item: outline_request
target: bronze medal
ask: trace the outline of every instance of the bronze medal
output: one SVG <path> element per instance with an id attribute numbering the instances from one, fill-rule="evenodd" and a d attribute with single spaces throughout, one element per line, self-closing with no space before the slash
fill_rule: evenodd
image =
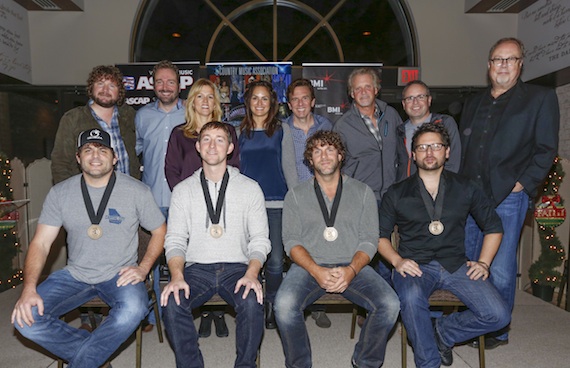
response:
<path id="1" fill-rule="evenodd" d="M 433 221 L 430 223 L 428 228 L 430 233 L 437 236 L 438 235 L 442 234 L 444 230 L 444 226 L 442 223 L 442 222 L 435 220 L 437 221 Z"/>
<path id="2" fill-rule="evenodd" d="M 214 238 L 220 238 L 223 234 L 223 227 L 218 224 L 213 224 L 210 228 L 210 235 Z"/>
<path id="3" fill-rule="evenodd" d="M 87 234 L 91 239 L 96 240 L 100 238 L 101 238 L 103 232 L 101 226 L 97 225 L 92 225 L 88 227 Z"/>

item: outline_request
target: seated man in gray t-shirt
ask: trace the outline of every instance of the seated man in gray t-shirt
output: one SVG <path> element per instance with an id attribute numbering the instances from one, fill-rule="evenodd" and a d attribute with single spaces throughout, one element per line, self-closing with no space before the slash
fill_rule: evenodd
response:
<path id="1" fill-rule="evenodd" d="M 164 218 L 154 201 L 149 188 L 135 179 L 113 170 L 118 158 L 112 148 L 109 134 L 99 129 L 91 129 L 80 133 L 78 141 L 77 161 L 82 169 L 82 174 L 76 175 L 54 186 L 46 197 L 35 235 L 30 244 L 24 267 L 24 288 L 12 314 L 12 323 L 21 334 L 69 363 L 69 367 L 99 368 L 134 331 L 148 312 L 148 296 L 143 282 L 158 256 L 162 252 L 166 228 Z M 58 318 L 95 297 L 99 297 L 112 308 L 105 322 L 91 333 L 85 330 L 72 327 Z M 67 231 L 68 263 L 64 269 L 52 273 L 45 281 L 37 285 L 51 247 L 62 226 Z M 137 265 L 139 225 L 151 231 L 152 236 L 146 252 L 141 262 Z"/>

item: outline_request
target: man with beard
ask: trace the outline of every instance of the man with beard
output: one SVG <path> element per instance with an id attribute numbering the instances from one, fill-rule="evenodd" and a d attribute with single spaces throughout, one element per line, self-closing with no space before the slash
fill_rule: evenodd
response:
<path id="1" fill-rule="evenodd" d="M 425 123 L 417 129 L 412 139 L 412 152 L 418 171 L 410 177 L 390 187 L 384 196 L 381 208 L 379 253 L 394 266 L 393 283 L 400 299 L 402 320 L 408 332 L 408 336 L 414 350 L 414 358 L 417 367 L 428 368 L 452 365 L 452 348 L 455 344 L 503 327 L 510 321 L 510 312 L 504 300 L 488 279 L 490 266 L 501 242 L 502 232 L 501 220 L 495 212 L 493 205 L 475 183 L 450 171 L 444 170 L 444 165 L 450 154 L 450 137 L 443 124 Z M 428 298 L 437 289 L 450 290 L 470 309 L 431 320 Z M 469 213 L 482 226 L 485 235 L 480 257 L 475 261 L 467 260 L 464 243 L 464 226 Z M 397 252 L 392 246 L 390 239 L 396 224 L 401 239 Z"/>
<path id="2" fill-rule="evenodd" d="M 294 150 L 295 162 L 283 162 L 284 166 L 284 174 L 286 178 L 288 187 L 292 188 L 298 184 L 307 181 L 313 177 L 312 171 L 304 157 L 304 152 L 307 139 L 317 131 L 322 130 L 332 131 L 332 124 L 326 117 L 312 113 L 316 100 L 313 86 L 309 80 L 301 78 L 295 80 L 288 86 L 287 91 L 288 105 L 292 113 L 283 123 L 289 125 L 291 134 L 284 137 L 284 140 L 291 140 L 290 144 L 286 144 L 283 149 Z M 312 317 L 315 321 L 317 326 L 324 328 L 330 328 L 331 322 L 326 314 L 324 306 L 315 305 L 309 307 Z"/>
<path id="3" fill-rule="evenodd" d="M 98 128 L 110 134 L 112 147 L 118 159 L 116 170 L 140 179 L 140 164 L 135 152 L 135 127 L 134 123 L 135 111 L 131 106 L 124 105 L 125 91 L 122 75 L 118 68 L 110 65 L 106 66 L 102 65 L 93 68 L 87 80 L 87 92 L 89 99 L 88 103 L 84 106 L 77 107 L 65 113 L 60 121 L 51 157 L 52 163 L 51 167 L 53 183 L 58 183 L 81 172 L 75 157 L 75 145 L 79 133 L 87 129 Z"/>
<path id="4" fill-rule="evenodd" d="M 520 78 L 523 69 L 524 47 L 521 41 L 515 38 L 503 38 L 496 42 L 489 51 L 488 74 L 491 85 L 488 89 L 474 96 L 467 101 L 463 110 L 459 130 L 462 143 L 462 159 L 459 173 L 475 181 L 492 201 L 503 224 L 504 234 L 498 253 L 492 266 L 490 279 L 512 310 L 514 303 L 518 268 L 517 263 L 517 251 L 521 232 L 529 206 L 529 199 L 533 199 L 552 165 L 557 153 L 560 115 L 556 92 L 552 89 L 525 83 Z M 469 259 L 477 259 L 481 251 L 483 234 L 475 221 L 469 217 L 466 226 L 466 249 Z M 485 346 L 488 350 L 508 343 L 508 328 L 487 336 Z"/>
<path id="5" fill-rule="evenodd" d="M 69 363 L 68 367 L 99 368 L 135 330 L 148 311 L 148 297 L 144 281 L 153 264 L 162 251 L 166 229 L 163 216 L 153 200 L 149 188 L 141 182 L 114 170 L 117 159 L 108 133 L 96 128 L 82 132 L 76 140 L 76 160 L 83 172 L 52 187 L 45 200 L 34 237 L 30 243 L 24 267 L 24 284 L 21 296 L 17 302 L 11 317 L 12 322 L 21 334 Z M 69 325 L 59 317 L 96 297 L 100 297 L 110 308 L 109 315 L 101 325 L 91 333 Z M 39 279 L 52 245 L 62 226 L 67 231 L 68 259 L 66 268 L 51 273 L 45 281 L 38 285 Z M 152 235 L 143 258 L 138 265 L 138 225 L 150 230 Z"/>
<path id="6" fill-rule="evenodd" d="M 399 304 L 395 293 L 385 280 L 367 264 L 376 253 L 378 238 L 378 215 L 374 193 L 367 185 L 342 174 L 339 170 L 346 153 L 339 134 L 328 131 L 318 131 L 308 139 L 304 155 L 314 171 L 315 177 L 289 190 L 285 198 L 283 213 L 283 238 L 285 250 L 294 263 L 286 275 L 277 293 L 275 307 L 275 314 L 284 350 L 286 367 L 312 367 L 310 345 L 303 314 L 304 309 L 326 293 L 337 293 L 368 311 L 368 316 L 362 327 L 359 340 L 355 347 L 351 362 L 353 367 L 379 367 L 383 364 L 388 336 L 398 316 Z"/>
<path id="7" fill-rule="evenodd" d="M 171 192 L 165 176 L 165 158 L 169 139 L 173 128 L 185 122 L 185 110 L 182 101 L 179 97 L 180 88 L 178 67 L 168 60 L 162 60 L 153 67 L 153 87 L 157 100 L 148 104 L 137 111 L 135 118 L 136 136 L 136 155 L 142 155 L 143 172 L 142 181 L 150 187 L 155 200 L 165 217 L 168 217 L 168 210 L 170 203 Z M 149 313 L 148 322 L 142 330 L 146 332 L 151 331 L 156 322 L 154 313 Z M 159 268 L 157 265 L 154 270 L 154 288 L 157 294 L 160 295 L 159 282 Z"/>
<path id="8" fill-rule="evenodd" d="M 117 67 L 100 65 L 93 68 L 87 80 L 87 92 L 89 99 L 88 103 L 84 106 L 77 107 L 65 113 L 60 121 L 51 155 L 51 167 L 53 184 L 57 184 L 81 172 L 76 160 L 76 146 L 77 138 L 82 131 L 94 128 L 101 129 L 111 135 L 111 144 L 118 160 L 115 170 L 140 179 L 140 164 L 135 152 L 135 128 L 134 124 L 135 110 L 128 105 L 124 105 L 125 91 L 122 74 Z M 88 331 L 92 330 L 87 312 L 81 307 L 81 314 L 82 328 Z M 97 325 L 102 321 L 102 315 L 97 312 L 95 318 Z"/>

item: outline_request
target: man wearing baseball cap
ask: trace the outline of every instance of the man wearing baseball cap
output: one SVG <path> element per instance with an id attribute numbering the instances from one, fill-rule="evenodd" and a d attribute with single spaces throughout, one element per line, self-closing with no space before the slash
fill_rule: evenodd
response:
<path id="1" fill-rule="evenodd" d="M 114 170 L 117 160 L 109 134 L 100 129 L 88 129 L 78 135 L 76 159 L 83 172 L 53 186 L 44 203 L 35 235 L 30 244 L 24 267 L 24 284 L 21 297 L 17 302 L 11 317 L 12 322 L 20 333 L 57 356 L 69 362 L 69 367 L 100 367 L 133 332 L 148 312 L 148 296 L 143 282 L 157 257 L 162 252 L 166 227 L 164 219 L 147 186 L 135 179 Z M 59 317 L 97 296 L 107 303 L 111 309 L 104 323 L 92 332 L 71 327 Z M 45 281 L 37 285 L 51 247 L 62 226 L 67 231 L 68 261 L 64 269 L 53 272 Z M 141 262 L 137 265 L 138 239 L 139 225 L 151 232 L 152 236 L 146 252 Z"/>

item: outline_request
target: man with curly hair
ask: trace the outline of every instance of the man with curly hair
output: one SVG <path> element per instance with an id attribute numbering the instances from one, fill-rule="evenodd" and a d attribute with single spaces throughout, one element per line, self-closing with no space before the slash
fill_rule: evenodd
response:
<path id="1" fill-rule="evenodd" d="M 318 131 L 308 139 L 304 155 L 314 171 L 315 177 L 289 190 L 284 200 L 283 217 L 283 239 L 285 250 L 294 263 L 284 279 L 277 293 L 275 305 L 275 314 L 284 350 L 286 367 L 311 367 L 311 350 L 303 313 L 304 309 L 326 293 L 338 294 L 367 310 L 369 314 L 362 327 L 359 340 L 355 347 L 351 362 L 353 367 L 379 367 L 383 363 L 388 336 L 398 316 L 399 306 L 397 295 L 384 279 L 367 264 L 376 253 L 378 238 L 378 215 L 374 192 L 367 185 L 341 173 L 340 169 L 345 156 L 344 146 L 338 133 L 327 131 Z"/>
<path id="2" fill-rule="evenodd" d="M 75 158 L 76 150 L 76 141 L 80 132 L 94 128 L 101 129 L 110 134 L 113 148 L 118 158 L 116 170 L 140 179 L 140 164 L 135 152 L 136 137 L 134 120 L 136 111 L 128 105 L 124 105 L 125 97 L 125 89 L 123 83 L 123 76 L 117 67 L 110 65 L 101 65 L 93 68 L 89 75 L 87 82 L 87 92 L 89 99 L 88 103 L 84 106 L 77 107 L 65 113 L 60 121 L 51 157 L 52 163 L 51 167 L 53 182 L 58 183 L 81 172 Z"/>

